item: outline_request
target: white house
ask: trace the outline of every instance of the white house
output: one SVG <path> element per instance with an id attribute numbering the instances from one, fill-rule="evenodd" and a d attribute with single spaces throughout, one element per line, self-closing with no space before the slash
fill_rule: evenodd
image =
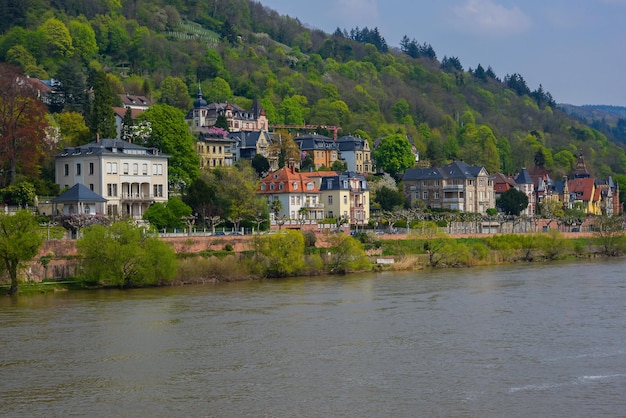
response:
<path id="1" fill-rule="evenodd" d="M 63 189 L 82 184 L 107 200 L 106 215 L 129 216 L 139 220 L 147 208 L 154 202 L 166 202 L 168 198 L 168 157 L 155 148 L 147 148 L 124 141 L 112 139 L 103 139 L 80 146 L 67 148 L 55 156 L 55 181 Z"/>

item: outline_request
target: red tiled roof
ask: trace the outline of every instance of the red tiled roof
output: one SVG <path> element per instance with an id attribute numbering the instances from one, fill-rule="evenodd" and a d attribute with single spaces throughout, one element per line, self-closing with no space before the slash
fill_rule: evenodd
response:
<path id="1" fill-rule="evenodd" d="M 593 178 L 575 178 L 568 181 L 568 188 L 571 193 L 576 193 L 582 201 L 587 202 L 592 200 L 592 197 L 595 201 L 599 200 L 594 195 L 595 191 L 594 180 Z"/>

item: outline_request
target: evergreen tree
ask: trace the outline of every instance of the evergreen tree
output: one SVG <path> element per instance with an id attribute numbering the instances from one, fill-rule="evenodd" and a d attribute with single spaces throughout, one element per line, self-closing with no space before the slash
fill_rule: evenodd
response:
<path id="1" fill-rule="evenodd" d="M 88 84 L 93 88 L 93 95 L 89 117 L 91 134 L 95 136 L 98 135 L 103 138 L 116 138 L 116 128 L 114 116 L 112 108 L 116 105 L 120 98 L 115 94 L 108 80 L 106 75 L 103 71 L 93 70 L 90 74 Z"/>

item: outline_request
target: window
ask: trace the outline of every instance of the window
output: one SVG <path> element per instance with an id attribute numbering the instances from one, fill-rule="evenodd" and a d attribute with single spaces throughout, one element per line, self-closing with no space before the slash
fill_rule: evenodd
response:
<path id="1" fill-rule="evenodd" d="M 423 200 L 427 200 L 428 198 L 428 191 L 424 191 L 423 194 Z"/>
<path id="2" fill-rule="evenodd" d="M 123 163 L 123 173 L 124 175 L 128 175 L 129 173 L 129 164 L 127 163 Z"/>
<path id="3" fill-rule="evenodd" d="M 163 175 L 163 165 L 161 164 L 153 164 L 153 175 Z"/>
<path id="4" fill-rule="evenodd" d="M 434 199 L 437 200 L 439 199 L 439 193 L 440 192 L 436 191 L 434 193 Z"/>
<path id="5" fill-rule="evenodd" d="M 82 174 L 81 165 L 82 164 L 78 163 L 76 165 L 76 175 L 79 176 Z"/>
<path id="6" fill-rule="evenodd" d="M 328 199 L 328 204 L 331 205 L 333 204 L 333 196 L 330 196 L 329 194 Z"/>
<path id="7" fill-rule="evenodd" d="M 270 186 L 270 190 L 274 190 L 275 188 L 275 187 L 274 183 L 271 183 Z"/>
<path id="8" fill-rule="evenodd" d="M 440 181 L 441 180 L 437 179 L 435 181 L 435 186 L 439 186 L 440 185 Z"/>
<path id="9" fill-rule="evenodd" d="M 89 184 L 89 187 L 91 191 L 94 191 L 94 184 Z"/>
<path id="10" fill-rule="evenodd" d="M 138 175 L 138 163 L 134 163 L 133 166 L 133 175 Z"/>
<path id="11" fill-rule="evenodd" d="M 144 175 L 148 175 L 148 166 L 145 162 L 143 165 L 142 163 L 142 174 Z"/>
<path id="12" fill-rule="evenodd" d="M 154 186 L 153 184 L 153 191 L 154 197 L 163 197 L 163 185 L 159 184 L 155 184 Z"/>
<path id="13" fill-rule="evenodd" d="M 283 190 L 284 186 L 283 182 L 282 184 L 281 182 L 279 185 L 279 190 Z"/>
<path id="14" fill-rule="evenodd" d="M 93 175 L 94 173 L 94 164 L 95 163 L 91 162 L 89 164 L 89 175 Z"/>
<path id="15" fill-rule="evenodd" d="M 423 179 L 422 184 L 424 187 L 427 186 L 427 182 L 428 181 L 424 180 Z"/>
<path id="16" fill-rule="evenodd" d="M 295 205 L 295 196 L 291 196 L 291 205 Z"/>
<path id="17" fill-rule="evenodd" d="M 118 195 L 117 190 L 117 184 L 113 184 L 109 183 L 111 184 L 107 184 L 107 196 L 112 197 L 114 197 Z"/>
<path id="18" fill-rule="evenodd" d="M 296 190 L 298 189 L 298 184 L 299 183 L 295 182 L 293 184 L 293 189 Z"/>
<path id="19" fill-rule="evenodd" d="M 343 197 L 343 202 L 344 204 L 348 204 L 348 197 L 349 196 L 345 195 Z"/>
<path id="20" fill-rule="evenodd" d="M 117 174 L 117 163 L 107 162 L 106 165 L 106 173 L 109 174 Z"/>
<path id="21" fill-rule="evenodd" d="M 314 190 L 314 183 L 307 183 L 307 190 Z"/>
<path id="22" fill-rule="evenodd" d="M 65 176 L 69 176 L 69 164 L 65 164 L 64 167 L 64 174 Z"/>
<path id="23" fill-rule="evenodd" d="M 266 189 L 266 186 L 263 182 L 260 186 L 260 190 L 263 191 L 267 190 Z"/>

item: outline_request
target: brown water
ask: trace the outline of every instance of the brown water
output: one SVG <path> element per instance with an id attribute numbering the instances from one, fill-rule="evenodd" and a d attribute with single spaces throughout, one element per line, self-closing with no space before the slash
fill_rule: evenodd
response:
<path id="1" fill-rule="evenodd" d="M 173 416 L 258 417 L 375 417 L 442 416 L 493 417 L 611 417 L 626 416 L 626 260 L 605 260 L 587 263 L 539 264 L 415 273 L 388 273 L 123 291 L 69 292 L 0 299 L 0 395 L 2 416 L 47 417 L 86 416 L 169 417 Z"/>

